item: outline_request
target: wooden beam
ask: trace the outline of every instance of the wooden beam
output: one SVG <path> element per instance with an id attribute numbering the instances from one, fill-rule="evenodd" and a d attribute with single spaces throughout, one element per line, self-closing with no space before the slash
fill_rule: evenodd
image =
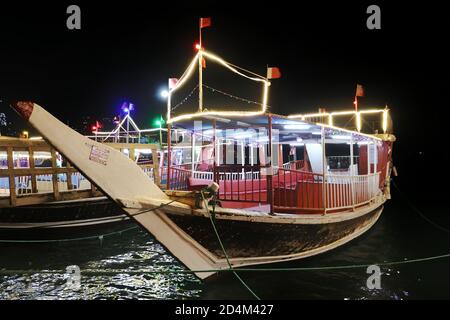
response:
<path id="1" fill-rule="evenodd" d="M 68 170 L 66 172 L 67 182 L 67 186 L 68 190 L 73 190 L 73 186 L 71 178 L 72 176 L 72 172 Z M 67 159 L 66 162 L 66 168 L 69 169 L 71 168 L 71 165 L 69 161 Z"/>
<path id="2" fill-rule="evenodd" d="M 53 192 L 54 198 L 55 200 L 59 200 L 60 198 L 58 182 L 58 175 L 57 173 L 53 173 L 52 176 Z M 56 155 L 56 150 L 52 148 L 51 152 L 52 168 L 55 169 L 57 168 Z M 56 172 L 56 171 L 57 170 L 53 171 Z"/>
<path id="3" fill-rule="evenodd" d="M 28 148 L 29 156 L 29 166 L 31 170 L 31 177 L 32 193 L 36 193 L 38 192 L 37 187 L 36 175 L 34 171 L 35 167 L 34 154 L 33 148 L 31 146 Z"/>
<path id="4" fill-rule="evenodd" d="M 13 148 L 11 147 L 7 147 L 7 157 L 9 176 L 8 174 L 9 180 L 10 201 L 10 206 L 15 206 L 16 204 L 16 193 L 15 180 L 13 172 L 14 166 L 13 152 Z"/>

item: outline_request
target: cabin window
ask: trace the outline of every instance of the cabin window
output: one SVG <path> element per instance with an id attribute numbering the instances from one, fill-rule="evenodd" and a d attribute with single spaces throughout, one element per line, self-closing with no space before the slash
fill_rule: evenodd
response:
<path id="1" fill-rule="evenodd" d="M 29 168 L 29 155 L 28 151 L 13 151 L 13 158 L 14 168 Z"/>
<path id="2" fill-rule="evenodd" d="M 35 151 L 34 150 L 33 155 L 35 166 L 37 168 L 51 168 L 52 166 L 52 161 L 51 152 Z"/>
<path id="3" fill-rule="evenodd" d="M 350 146 L 346 144 L 327 144 L 325 152 L 326 152 L 327 162 L 328 168 L 331 170 L 340 171 L 344 171 L 349 170 L 351 162 L 350 153 Z M 357 147 L 356 149 L 354 145 L 354 157 L 353 162 L 355 166 L 358 162 Z"/>
<path id="4" fill-rule="evenodd" d="M 17 176 L 13 179 L 15 179 L 15 183 L 16 193 L 18 195 L 31 193 L 32 192 L 31 181 L 31 176 L 27 175 L 28 176 Z"/>
<path id="5" fill-rule="evenodd" d="M 63 157 L 61 153 L 56 152 L 56 167 L 65 167 L 63 168 L 67 167 L 67 163 L 68 163 L 66 158 Z"/>
<path id="6" fill-rule="evenodd" d="M 9 196 L 10 193 L 9 188 L 9 178 L 7 177 L 0 177 L 0 197 L 5 196 Z"/>
<path id="7" fill-rule="evenodd" d="M 6 151 L 0 151 L 0 169 L 6 169 L 8 168 L 8 164 L 7 153 Z"/>

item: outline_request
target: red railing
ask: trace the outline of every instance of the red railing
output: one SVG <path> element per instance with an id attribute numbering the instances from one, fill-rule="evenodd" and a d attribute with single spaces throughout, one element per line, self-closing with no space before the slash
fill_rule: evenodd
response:
<path id="1" fill-rule="evenodd" d="M 247 165 L 222 165 L 215 168 L 213 174 L 214 181 L 219 184 L 219 193 L 218 197 L 224 207 L 234 207 L 238 208 L 253 207 L 257 204 L 272 204 L 274 212 L 295 213 L 322 213 L 326 211 L 333 212 L 341 211 L 367 204 L 379 194 L 379 174 L 361 175 L 354 176 L 346 175 L 326 175 L 324 180 L 324 175 L 305 171 L 277 168 L 273 169 L 272 176 L 269 168 Z M 170 182 L 170 189 L 177 190 L 193 190 L 202 188 L 210 184 L 211 180 L 205 179 L 195 179 L 190 170 L 175 167 L 171 169 Z"/>
<path id="2" fill-rule="evenodd" d="M 278 169 L 274 174 L 273 181 L 274 206 L 276 211 L 281 212 L 293 212 L 301 210 L 312 211 L 324 210 L 323 183 L 323 175 L 304 171 L 282 169 Z"/>
<path id="3" fill-rule="evenodd" d="M 261 174 L 261 166 L 243 165 L 221 165 L 214 168 L 214 181 L 219 184 L 219 200 L 225 201 L 244 202 L 267 203 L 267 180 L 263 174 Z"/>
<path id="4" fill-rule="evenodd" d="M 184 169 L 176 167 L 171 167 L 170 170 L 169 189 L 174 190 L 188 190 L 189 188 L 189 179 L 191 176 L 192 172 L 189 170 Z"/>

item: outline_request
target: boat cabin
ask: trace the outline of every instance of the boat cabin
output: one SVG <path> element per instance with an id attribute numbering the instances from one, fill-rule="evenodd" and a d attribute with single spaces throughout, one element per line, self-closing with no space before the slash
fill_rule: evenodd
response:
<path id="1" fill-rule="evenodd" d="M 202 189 L 214 182 L 219 184 L 219 198 L 221 206 L 231 208 L 244 208 L 271 213 L 320 213 L 344 211 L 370 204 L 385 193 L 391 162 L 390 157 L 392 150 L 392 143 L 382 135 L 370 135 L 325 124 L 310 122 L 308 118 L 290 117 L 266 113 L 260 115 L 245 117 L 204 116 L 200 114 L 193 119 L 179 121 L 172 123 L 169 137 L 168 150 L 169 164 L 166 184 L 168 190 L 181 190 L 190 191 Z M 328 114 L 320 117 L 329 118 Z"/>

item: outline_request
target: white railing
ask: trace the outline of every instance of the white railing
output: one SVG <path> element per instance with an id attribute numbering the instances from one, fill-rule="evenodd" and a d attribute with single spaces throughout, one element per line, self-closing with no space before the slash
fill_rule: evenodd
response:
<path id="1" fill-rule="evenodd" d="M 327 209 L 334 209 L 360 205 L 371 201 L 381 193 L 379 186 L 379 179 L 380 173 L 376 173 L 374 174 L 350 176 L 342 175 L 326 175 L 326 205 Z"/>
<path id="2" fill-rule="evenodd" d="M 291 170 L 291 165 L 292 167 L 291 162 L 287 162 L 289 163 L 284 163 L 282 166 L 283 169 L 287 170 Z"/>
<path id="3" fill-rule="evenodd" d="M 221 173 L 219 172 L 220 176 L 226 178 L 226 180 L 254 180 L 259 179 L 260 172 L 258 170 L 257 172 L 253 171 L 248 171 L 250 172 L 235 172 L 229 173 L 231 172 Z M 206 180 L 211 180 L 211 182 L 214 178 L 214 173 L 210 172 L 194 171 L 193 174 L 193 178 L 197 179 Z"/>
<path id="4" fill-rule="evenodd" d="M 213 181 L 213 172 L 206 172 L 198 171 L 194 171 L 192 176 L 193 176 L 194 179 L 209 180 Z"/>

